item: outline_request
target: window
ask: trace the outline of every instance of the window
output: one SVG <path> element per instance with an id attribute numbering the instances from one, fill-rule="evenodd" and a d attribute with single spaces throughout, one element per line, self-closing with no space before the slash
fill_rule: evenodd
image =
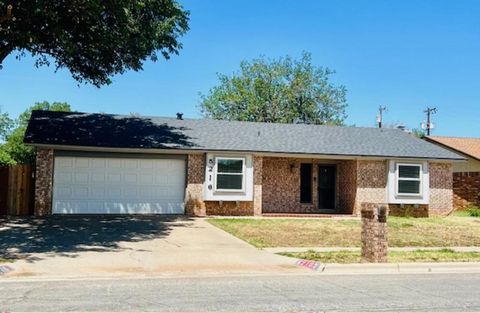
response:
<path id="1" fill-rule="evenodd" d="M 216 190 L 223 191 L 244 191 L 244 180 L 245 158 L 221 158 L 217 157 L 216 160 Z"/>
<path id="2" fill-rule="evenodd" d="M 312 201 L 312 164 L 304 164 L 302 163 L 300 167 L 300 202 L 303 203 L 311 203 Z"/>
<path id="3" fill-rule="evenodd" d="M 422 170 L 422 166 L 419 164 L 397 164 L 397 194 L 402 195 L 421 195 Z"/>

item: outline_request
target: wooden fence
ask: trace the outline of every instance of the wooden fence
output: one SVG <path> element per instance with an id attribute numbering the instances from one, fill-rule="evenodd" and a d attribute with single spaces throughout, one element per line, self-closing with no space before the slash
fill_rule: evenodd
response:
<path id="1" fill-rule="evenodd" d="M 31 165 L 23 164 L 21 165 L 16 165 L 5 167 L 0 167 L 0 215 L 26 215 L 33 214 L 34 196 L 34 167 Z"/>

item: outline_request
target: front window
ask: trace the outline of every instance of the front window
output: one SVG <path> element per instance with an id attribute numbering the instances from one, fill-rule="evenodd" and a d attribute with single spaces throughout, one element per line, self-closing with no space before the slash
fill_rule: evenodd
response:
<path id="1" fill-rule="evenodd" d="M 402 195 L 421 195 L 421 191 L 422 173 L 422 165 L 418 164 L 397 164 L 397 194 Z"/>
<path id="2" fill-rule="evenodd" d="M 243 191 L 244 189 L 245 158 L 224 158 L 216 157 L 216 190 L 221 191 Z"/>

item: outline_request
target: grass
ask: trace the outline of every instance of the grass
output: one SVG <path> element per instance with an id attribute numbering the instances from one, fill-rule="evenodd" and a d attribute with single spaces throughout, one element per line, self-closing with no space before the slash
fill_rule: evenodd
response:
<path id="1" fill-rule="evenodd" d="M 463 210 L 455 211 L 454 214 L 455 216 L 464 217 L 480 217 L 480 208 L 476 206 L 470 206 Z"/>
<path id="2" fill-rule="evenodd" d="M 471 217 L 470 213 L 465 210 L 458 210 L 460 211 L 455 211 L 453 214 L 453 216 L 460 217 Z"/>
<path id="3" fill-rule="evenodd" d="M 450 249 L 442 249 L 433 251 L 427 250 L 403 251 L 390 251 L 388 257 L 388 262 L 392 263 L 417 262 L 463 262 L 480 261 L 480 252 L 456 252 Z M 306 251 L 308 252 L 294 253 L 278 253 L 281 255 L 301 259 L 319 261 L 323 263 L 358 263 L 362 262 L 360 252 L 350 251 L 328 252 L 324 252 Z"/>
<path id="4" fill-rule="evenodd" d="M 360 247 L 361 221 L 358 219 L 243 219 L 216 218 L 207 220 L 212 224 L 259 248 L 273 247 Z M 404 247 L 408 246 L 429 247 L 474 246 L 480 246 L 480 218 L 453 216 L 448 217 L 416 218 L 388 217 L 389 233 L 389 247 Z"/>

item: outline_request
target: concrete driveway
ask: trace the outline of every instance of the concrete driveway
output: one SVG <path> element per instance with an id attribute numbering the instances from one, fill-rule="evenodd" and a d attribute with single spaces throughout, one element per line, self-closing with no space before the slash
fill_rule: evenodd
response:
<path id="1" fill-rule="evenodd" d="M 19 218 L 2 220 L 0 225 L 0 257 L 16 260 L 9 264 L 14 270 L 4 275 L 3 278 L 40 276 L 45 277 L 80 277 L 132 275 L 136 276 L 173 275 L 192 275 L 246 273 L 299 272 L 306 271 L 294 265 L 295 260 L 257 249 L 221 230 L 214 227 L 203 219 L 194 219 L 183 216 L 53 216 L 44 218 Z"/>

